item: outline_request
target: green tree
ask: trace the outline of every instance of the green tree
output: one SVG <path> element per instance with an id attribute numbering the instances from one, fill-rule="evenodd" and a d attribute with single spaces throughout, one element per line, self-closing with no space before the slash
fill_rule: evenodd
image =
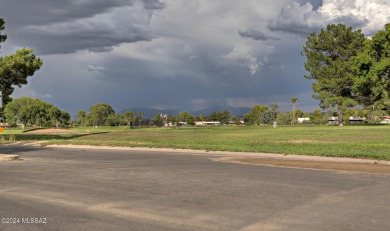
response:
<path id="1" fill-rule="evenodd" d="M 385 25 L 385 30 L 381 30 L 370 39 L 366 41 L 364 50 L 359 53 L 357 57 L 354 57 L 353 62 L 357 75 L 355 80 L 354 89 L 360 97 L 358 99 L 361 104 L 371 108 L 374 110 L 385 110 L 390 114 L 390 38 L 390 23 Z"/>
<path id="2" fill-rule="evenodd" d="M 281 112 L 277 114 L 276 121 L 278 125 L 290 125 L 291 123 L 292 117 L 291 112 Z"/>
<path id="3" fill-rule="evenodd" d="M 202 112 L 199 117 L 201 121 L 205 121 L 207 118 Z"/>
<path id="4" fill-rule="evenodd" d="M 221 112 L 219 112 L 219 120 L 221 123 L 222 124 L 227 124 L 229 121 L 232 115 L 229 111 L 230 110 L 225 110 Z"/>
<path id="5" fill-rule="evenodd" d="M 255 105 L 251 110 L 250 112 L 244 115 L 244 121 L 249 124 L 260 124 L 260 118 L 263 113 L 269 110 L 268 106 L 264 105 Z"/>
<path id="6" fill-rule="evenodd" d="M 16 99 L 7 104 L 5 108 L 4 109 L 4 113 L 6 118 L 9 123 L 16 122 L 21 122 L 20 119 L 19 113 L 20 113 L 21 108 L 26 107 L 29 105 L 31 105 L 34 99 L 33 99 L 29 97 L 22 97 L 18 99 Z"/>
<path id="7" fill-rule="evenodd" d="M 79 110 L 77 113 L 76 119 L 76 123 L 80 126 L 86 126 L 87 122 L 86 113 L 84 110 Z"/>
<path id="8" fill-rule="evenodd" d="M 64 126 L 69 124 L 70 119 L 70 115 L 65 111 L 61 111 L 60 109 L 53 105 L 41 100 L 28 97 L 22 97 L 18 99 L 15 99 L 6 105 L 4 112 L 8 122 L 13 123 L 22 123 L 24 126 L 28 125 L 36 127 L 53 127 Z"/>
<path id="9" fill-rule="evenodd" d="M 312 123 L 316 124 L 320 124 L 324 122 L 324 117 L 322 113 L 319 109 L 315 109 L 312 113 L 310 117 L 310 119 L 312 122 Z"/>
<path id="10" fill-rule="evenodd" d="M 207 116 L 207 120 L 210 121 L 219 121 L 220 123 L 220 116 L 218 112 L 212 112 Z"/>
<path id="11" fill-rule="evenodd" d="M 105 103 L 100 103 L 90 107 L 88 115 L 89 121 L 91 125 L 96 126 L 100 126 L 105 125 L 105 123 L 109 115 L 115 114 L 115 112 L 111 106 Z"/>
<path id="12" fill-rule="evenodd" d="M 124 115 L 122 115 L 118 113 L 112 113 L 108 115 L 105 120 L 104 125 L 109 126 L 118 126 L 126 124 L 126 122 L 123 116 Z"/>
<path id="13" fill-rule="evenodd" d="M 221 112 L 212 112 L 207 116 L 207 120 L 212 121 L 218 121 L 222 124 L 224 124 L 228 123 L 232 115 L 231 114 L 228 110 L 225 110 Z"/>
<path id="14" fill-rule="evenodd" d="M 296 120 L 295 109 L 296 111 L 296 103 L 298 102 L 298 98 L 294 97 L 293 97 L 290 99 L 293 105 L 292 116 L 291 125 L 294 125 Z"/>
<path id="15" fill-rule="evenodd" d="M 158 112 L 152 119 L 153 125 L 158 126 L 163 126 L 163 120 L 162 113 Z"/>
<path id="16" fill-rule="evenodd" d="M 347 28 L 345 25 L 341 24 L 336 25 L 332 24 L 327 26 L 326 30 L 321 30 L 320 34 L 312 33 L 307 39 L 306 46 L 304 46 L 302 54 L 308 58 L 304 68 L 310 73 L 304 76 L 308 79 L 315 80 L 312 84 L 313 89 L 315 93 L 314 98 L 320 100 L 320 108 L 326 108 L 334 107 L 338 110 L 339 120 L 339 125 L 342 126 L 342 115 L 344 110 L 349 107 L 356 105 L 356 97 L 353 91 L 354 80 L 355 72 L 351 60 L 354 57 L 362 50 L 365 39 L 360 30 L 353 31 L 351 27 Z"/>
<path id="17" fill-rule="evenodd" d="M 234 115 L 231 115 L 229 119 L 229 121 L 231 121 L 236 125 L 240 125 L 240 118 Z"/>
<path id="18" fill-rule="evenodd" d="M 124 114 L 124 118 L 130 128 L 132 127 L 132 123 L 136 122 L 135 121 L 135 117 L 136 117 L 135 113 L 130 111 L 126 111 Z"/>
<path id="19" fill-rule="evenodd" d="M 172 124 L 176 124 L 177 120 L 177 117 L 173 115 L 168 115 L 168 122 L 171 122 Z"/>
<path id="20" fill-rule="evenodd" d="M 295 113 L 296 118 L 304 117 L 303 114 L 304 116 L 304 112 L 301 110 L 297 109 L 296 108 Z"/>
<path id="21" fill-rule="evenodd" d="M 260 116 L 259 120 L 260 124 L 264 124 L 269 125 L 273 123 L 275 120 L 276 122 L 278 112 L 273 110 L 268 110 L 266 111 L 260 115 Z"/>
<path id="22" fill-rule="evenodd" d="M 178 119 L 178 122 L 185 122 L 189 125 L 195 124 L 194 123 L 194 119 L 192 115 L 190 113 L 186 112 L 180 112 L 177 119 Z"/>
<path id="23" fill-rule="evenodd" d="M 58 108 L 54 106 L 50 105 L 51 106 L 48 106 L 46 110 L 47 110 L 49 118 L 49 121 L 45 121 L 45 124 L 52 124 L 56 126 L 57 127 L 59 127 L 62 121 L 62 111 Z"/>
<path id="24" fill-rule="evenodd" d="M 144 112 L 138 112 L 139 116 L 141 119 L 142 120 L 143 120 L 144 114 Z"/>
<path id="25" fill-rule="evenodd" d="M 277 110 L 279 107 L 280 106 L 275 103 L 272 103 L 271 108 L 272 111 L 277 111 Z"/>
<path id="26" fill-rule="evenodd" d="M 0 106 L 4 106 L 12 100 L 10 97 L 14 90 L 14 85 L 20 87 L 23 85 L 27 84 L 27 79 L 29 76 L 33 76 L 36 71 L 39 70 L 43 63 L 40 58 L 35 56 L 32 50 L 24 48 L 19 50 L 14 54 L 7 56 L 0 57 L 0 82 L 1 102 Z M 5 24 L 4 20 L 0 18 L 0 32 L 5 29 L 4 24 Z M 7 37 L 0 33 L 0 43 L 5 41 Z"/>
<path id="27" fill-rule="evenodd" d="M 62 126 L 69 125 L 73 122 L 72 121 L 70 114 L 67 111 L 63 110 L 61 110 L 60 121 L 60 123 Z"/>

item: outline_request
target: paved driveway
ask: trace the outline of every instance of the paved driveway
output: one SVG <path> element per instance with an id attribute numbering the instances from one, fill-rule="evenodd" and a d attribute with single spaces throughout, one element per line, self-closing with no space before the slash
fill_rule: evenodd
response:
<path id="1" fill-rule="evenodd" d="M 4 146 L 0 147 L 0 153 L 20 154 L 22 161 L 0 162 L 0 230 L 249 230 L 333 230 L 365 230 L 390 230 L 390 175 L 327 171 L 250 165 L 217 161 L 211 160 L 217 156 L 211 154 L 171 153 L 167 152 L 118 150 L 76 149 L 24 146 Z"/>

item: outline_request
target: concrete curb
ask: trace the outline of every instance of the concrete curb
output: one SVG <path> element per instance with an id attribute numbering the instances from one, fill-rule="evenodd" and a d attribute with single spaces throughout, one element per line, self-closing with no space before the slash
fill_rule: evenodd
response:
<path id="1" fill-rule="evenodd" d="M 10 161 L 17 160 L 21 159 L 19 157 L 19 155 L 14 155 L 0 154 L 0 161 Z"/>

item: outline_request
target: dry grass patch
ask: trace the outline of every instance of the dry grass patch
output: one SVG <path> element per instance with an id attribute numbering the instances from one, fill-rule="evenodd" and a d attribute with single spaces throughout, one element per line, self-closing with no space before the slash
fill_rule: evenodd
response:
<path id="1" fill-rule="evenodd" d="M 25 133 L 32 134 L 64 134 L 75 133 L 75 131 L 73 130 L 58 128 L 51 128 L 49 129 L 40 129 L 29 131 L 28 131 Z"/>

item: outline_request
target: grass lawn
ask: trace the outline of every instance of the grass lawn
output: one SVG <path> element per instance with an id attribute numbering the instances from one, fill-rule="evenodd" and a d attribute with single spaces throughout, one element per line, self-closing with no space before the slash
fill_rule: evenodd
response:
<path id="1" fill-rule="evenodd" d="M 357 125 L 340 127 L 334 126 L 315 126 L 289 127 L 291 126 L 273 128 L 272 126 L 217 127 L 201 128 L 197 127 L 161 128 L 130 129 L 126 127 L 120 127 L 110 128 L 106 127 L 96 128 L 73 128 L 74 133 L 64 134 L 31 134 L 20 131 L 5 131 L 2 136 L 12 135 L 16 141 L 27 140 L 48 140 L 48 144 L 78 144 L 112 146 L 141 147 L 160 147 L 194 149 L 217 151 L 261 152 L 291 154 L 348 157 L 381 159 L 390 160 L 390 126 Z"/>

